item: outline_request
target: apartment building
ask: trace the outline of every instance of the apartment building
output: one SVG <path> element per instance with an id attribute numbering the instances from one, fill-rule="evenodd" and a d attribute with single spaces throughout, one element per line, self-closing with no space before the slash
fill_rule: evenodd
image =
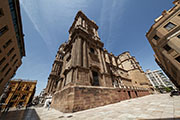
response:
<path id="1" fill-rule="evenodd" d="M 176 87 L 180 88 L 180 0 L 176 0 L 173 2 L 175 6 L 167 11 L 165 10 L 163 11 L 161 16 L 156 19 L 155 18 L 155 23 L 151 26 L 150 30 L 147 32 L 146 36 L 153 49 L 155 53 L 155 60 L 157 63 L 170 79 L 174 84 Z"/>
<path id="2" fill-rule="evenodd" d="M 0 95 L 2 94 L 4 87 L 9 80 L 15 75 L 16 71 L 20 66 L 22 63 L 21 58 L 26 55 L 25 54 L 24 42 L 21 18 L 20 9 L 19 0 L 1 0 L 0 3 Z"/>

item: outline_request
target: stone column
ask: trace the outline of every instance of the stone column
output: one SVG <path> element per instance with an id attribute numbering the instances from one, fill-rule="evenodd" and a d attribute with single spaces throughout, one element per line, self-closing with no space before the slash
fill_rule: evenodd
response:
<path id="1" fill-rule="evenodd" d="M 60 85 L 60 81 L 59 79 L 56 89 L 56 91 L 57 91 L 61 90 L 59 89 Z"/>
<path id="2" fill-rule="evenodd" d="M 81 25 L 81 21 L 82 21 L 81 17 L 79 17 L 77 23 L 77 25 Z"/>
<path id="3" fill-rule="evenodd" d="M 71 64 L 73 66 L 77 65 L 76 64 L 77 58 L 76 49 L 77 51 L 77 41 L 75 39 L 75 42 L 73 44 L 71 54 L 72 57 Z M 76 39 L 77 39 L 77 38 L 76 37 Z"/>
<path id="4" fill-rule="evenodd" d="M 48 94 L 50 92 L 51 82 L 52 82 L 50 78 L 49 80 L 47 90 Z"/>
<path id="5" fill-rule="evenodd" d="M 106 63 L 104 58 L 105 58 L 104 52 L 102 52 L 102 57 L 104 68 L 106 74 L 107 72 L 107 68 Z"/>
<path id="6" fill-rule="evenodd" d="M 62 78 L 59 82 L 58 86 L 58 90 L 61 90 L 62 86 Z"/>
<path id="7" fill-rule="evenodd" d="M 57 76 L 60 68 L 59 64 L 57 64 L 56 73 Z"/>
<path id="8" fill-rule="evenodd" d="M 77 77 L 78 75 L 77 76 L 78 72 L 78 69 L 75 69 L 72 76 L 73 76 L 72 79 L 74 80 L 72 80 L 76 85 L 77 81 Z"/>
<path id="9" fill-rule="evenodd" d="M 55 61 L 53 65 L 52 71 L 55 71 L 56 65 Z"/>
<path id="10" fill-rule="evenodd" d="M 50 79 L 50 84 L 48 92 L 51 92 L 52 84 L 53 80 L 52 82 L 52 79 Z"/>
<path id="11" fill-rule="evenodd" d="M 54 79 L 51 80 L 50 92 L 52 92 L 54 84 Z"/>
<path id="12" fill-rule="evenodd" d="M 88 60 L 87 55 L 87 47 L 85 39 L 83 42 L 83 67 L 88 67 L 88 63 L 86 62 L 88 62 L 87 58 Z"/>
<path id="13" fill-rule="evenodd" d="M 77 43 L 77 49 L 76 47 L 77 51 L 77 64 L 78 66 L 82 66 L 82 39 L 79 37 L 78 36 Z"/>
<path id="14" fill-rule="evenodd" d="M 102 53 L 100 49 L 98 49 L 99 58 L 100 62 L 101 70 L 102 74 L 104 71 L 104 67 L 102 59 Z"/>
<path id="15" fill-rule="evenodd" d="M 47 87 L 46 88 L 46 92 L 50 91 L 49 90 L 50 84 L 50 79 L 48 79 Z"/>
<path id="16" fill-rule="evenodd" d="M 84 24 L 86 24 L 84 19 L 83 21 L 83 26 L 85 29 L 86 25 Z"/>

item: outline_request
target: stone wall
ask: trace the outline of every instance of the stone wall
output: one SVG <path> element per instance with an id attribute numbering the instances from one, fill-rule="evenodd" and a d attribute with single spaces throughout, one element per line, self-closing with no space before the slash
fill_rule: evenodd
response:
<path id="1" fill-rule="evenodd" d="M 73 112 L 74 100 L 74 95 L 75 91 L 74 89 L 76 88 L 72 87 L 67 87 L 62 90 L 57 92 L 53 95 L 53 97 L 51 107 L 63 112 Z"/>
<path id="2" fill-rule="evenodd" d="M 51 107 L 63 112 L 74 112 L 92 108 L 109 104 L 120 102 L 120 101 L 132 98 L 134 98 L 147 95 L 149 94 L 149 92 L 144 90 L 135 90 L 115 88 L 111 87 L 112 88 L 107 87 L 103 87 L 87 86 L 70 86 L 72 87 L 68 87 L 54 94 Z"/>

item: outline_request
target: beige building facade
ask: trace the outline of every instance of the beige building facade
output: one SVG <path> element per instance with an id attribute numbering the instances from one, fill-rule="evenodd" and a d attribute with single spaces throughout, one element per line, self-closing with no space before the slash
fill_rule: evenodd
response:
<path id="1" fill-rule="evenodd" d="M 97 31 L 98 27 L 95 22 L 87 18 L 87 16 L 81 11 L 79 11 L 76 16 L 74 21 L 69 31 L 69 40 L 65 43 L 60 46 L 53 64 L 51 72 L 49 76 L 48 81 L 45 92 L 53 96 L 52 107 L 61 111 L 66 112 L 73 112 L 117 102 L 121 101 L 121 100 L 133 98 L 141 96 L 148 95 L 152 87 L 149 81 L 146 77 L 141 67 L 135 57 L 131 56 L 129 52 L 125 52 L 117 56 L 109 52 L 103 48 L 104 44 L 100 39 Z"/>
<path id="2" fill-rule="evenodd" d="M 2 94 L 4 87 L 9 80 L 13 77 L 15 73 L 18 68 L 22 63 L 21 59 L 22 59 L 23 56 L 25 56 L 24 42 L 22 28 L 21 17 L 20 13 L 19 0 L 1 0 L 0 3 L 0 95 Z"/>
<path id="3" fill-rule="evenodd" d="M 155 19 L 155 22 L 150 29 L 146 35 L 147 38 L 153 49 L 155 53 L 155 59 L 157 63 L 167 75 L 174 84 L 176 87 L 180 88 L 180 0 L 176 0 L 173 2 L 175 5 L 175 6 L 169 10 L 167 12 L 166 10 L 162 12 L 162 14 L 159 18 Z"/>

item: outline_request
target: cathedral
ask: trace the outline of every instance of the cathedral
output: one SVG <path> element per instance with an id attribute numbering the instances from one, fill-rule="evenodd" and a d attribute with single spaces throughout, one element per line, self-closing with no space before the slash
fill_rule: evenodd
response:
<path id="1" fill-rule="evenodd" d="M 91 20 L 81 11 L 79 11 L 76 16 L 72 25 L 69 30 L 69 37 L 68 41 L 60 46 L 56 55 L 48 81 L 45 91 L 45 93 L 52 96 L 52 102 L 51 107 L 63 112 L 74 112 L 87 109 L 105 105 L 115 103 L 124 100 L 144 96 L 150 94 L 152 91 L 152 86 L 149 81 L 146 77 L 144 72 L 135 57 L 131 56 L 129 52 L 125 52 L 117 56 L 113 54 L 108 52 L 104 47 L 103 49 L 104 43 L 100 39 L 98 32 L 98 27 L 95 22 Z"/>

